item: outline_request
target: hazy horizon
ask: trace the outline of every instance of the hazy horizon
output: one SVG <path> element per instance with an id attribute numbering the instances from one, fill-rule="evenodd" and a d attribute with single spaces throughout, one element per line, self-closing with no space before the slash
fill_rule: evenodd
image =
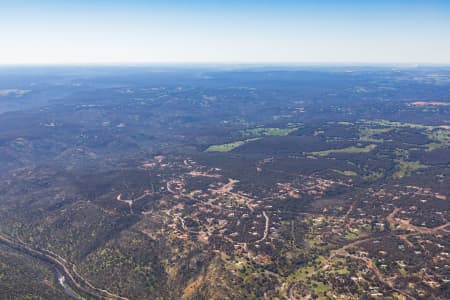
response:
<path id="1" fill-rule="evenodd" d="M 447 37 L 450 32 L 450 1 L 405 1 L 401 0 L 368 2 L 347 0 L 341 1 L 253 1 L 206 1 L 202 0 L 186 1 L 181 0 L 163 1 L 110 1 L 98 0 L 65 1 L 45 0 L 35 4 L 20 0 L 12 2 L 0 1 L 0 35 L 4 44 L 0 49 L 0 65 L 56 65 L 173 64 L 360 64 L 432 64 L 445 65 L 450 64 L 450 41 Z"/>

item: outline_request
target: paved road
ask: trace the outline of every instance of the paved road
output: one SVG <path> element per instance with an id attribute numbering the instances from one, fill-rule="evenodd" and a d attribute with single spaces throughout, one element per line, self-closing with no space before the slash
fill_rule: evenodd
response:
<path id="1" fill-rule="evenodd" d="M 94 286 L 76 271 L 74 266 L 70 267 L 69 263 L 51 252 L 44 250 L 33 248 L 4 234 L 0 233 L 0 243 L 1 243 L 18 252 L 38 259 L 57 270 L 56 275 L 66 294 L 72 298 L 79 299 L 104 299 L 127 300 L 127 298 L 119 296 L 102 289 L 94 287 Z M 65 278 L 61 284 L 62 278 Z M 79 298 L 75 297 L 76 294 Z"/>

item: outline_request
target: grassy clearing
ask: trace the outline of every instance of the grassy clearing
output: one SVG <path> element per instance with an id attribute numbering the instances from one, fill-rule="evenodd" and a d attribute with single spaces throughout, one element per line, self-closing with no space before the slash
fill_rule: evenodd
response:
<path id="1" fill-rule="evenodd" d="M 240 135 L 243 137 L 249 137 L 276 136 L 285 136 L 294 131 L 298 129 L 299 128 L 293 127 L 295 128 L 256 128 L 243 130 L 239 131 Z"/>
<path id="2" fill-rule="evenodd" d="M 380 171 L 378 172 L 372 172 L 362 178 L 366 181 L 375 181 L 380 179 L 384 177 L 385 176 L 384 172 Z"/>
<path id="3" fill-rule="evenodd" d="M 400 160 L 396 160 L 396 170 L 393 175 L 393 178 L 399 179 L 404 177 L 406 176 L 410 176 L 413 172 L 418 170 L 421 169 L 427 168 L 427 166 L 419 163 L 420 162 L 413 162 L 405 161 L 402 159 L 398 159 Z"/>
<path id="4" fill-rule="evenodd" d="M 382 126 L 389 127 L 405 127 L 422 129 L 426 129 L 431 130 L 438 127 L 425 125 L 420 124 L 408 123 L 398 122 L 394 122 L 386 120 L 384 120 L 380 119 L 382 120 L 378 120 L 368 121 L 365 123 L 369 124 Z"/>
<path id="5" fill-rule="evenodd" d="M 259 139 L 260 138 L 251 138 L 253 139 L 249 139 L 241 141 L 237 141 L 230 143 L 218 145 L 213 145 L 207 148 L 206 151 L 207 152 L 228 152 L 239 147 L 240 146 L 248 142 L 255 141 Z"/>
<path id="6" fill-rule="evenodd" d="M 345 233 L 345 237 L 346 239 L 351 241 L 354 240 L 358 239 L 361 235 L 359 232 L 355 231 L 353 231 L 347 230 Z"/>
<path id="7" fill-rule="evenodd" d="M 433 131 L 427 135 L 429 139 L 433 140 L 433 142 L 426 145 L 424 146 L 426 147 L 425 151 L 432 151 L 436 149 L 449 147 L 450 145 L 450 131 L 448 130 L 437 130 Z"/>
<path id="8" fill-rule="evenodd" d="M 321 282 L 313 280 L 312 283 L 313 288 L 315 293 L 320 295 L 326 292 L 330 289 L 328 285 L 326 285 Z"/>
<path id="9" fill-rule="evenodd" d="M 339 149 L 334 149 L 322 151 L 312 152 L 309 154 L 316 156 L 322 156 L 320 157 L 327 156 L 332 154 L 349 153 L 367 153 L 373 150 L 378 146 L 374 144 L 371 144 L 364 147 L 355 147 L 355 146 Z"/>
<path id="10" fill-rule="evenodd" d="M 347 263 L 345 259 L 344 258 L 334 257 L 332 261 L 332 269 L 334 274 L 339 275 L 348 275 L 350 272 L 347 267 Z"/>
<path id="11" fill-rule="evenodd" d="M 381 143 L 385 141 L 382 139 L 376 139 L 372 137 L 375 135 L 385 133 L 390 131 L 394 129 L 395 128 L 364 128 L 360 129 L 360 141 L 369 142 Z"/>
<path id="12" fill-rule="evenodd" d="M 342 170 L 333 169 L 333 171 L 339 174 L 346 176 L 356 176 L 359 174 L 353 171 L 346 170 L 342 171 Z"/>
<path id="13" fill-rule="evenodd" d="M 371 126 L 383 126 L 386 128 L 373 129 L 369 128 L 365 128 L 361 130 L 360 141 L 378 142 L 382 142 L 382 140 L 373 139 L 372 136 L 380 133 L 387 132 L 396 128 L 409 128 L 422 129 L 427 131 L 427 135 L 429 139 L 434 141 L 424 146 L 426 151 L 432 151 L 436 149 L 448 147 L 450 146 L 450 131 L 447 126 L 434 126 L 418 124 L 411 123 L 393 122 L 385 120 L 376 120 L 372 121 L 366 121 L 365 123 Z"/>
<path id="14" fill-rule="evenodd" d="M 426 152 L 430 152 L 437 149 L 444 148 L 448 147 L 449 146 L 442 143 L 434 142 L 430 143 L 425 145 L 425 150 Z"/>
<path id="15" fill-rule="evenodd" d="M 236 141 L 238 142 L 227 143 L 229 144 L 213 145 L 211 146 L 205 151 L 210 152 L 227 152 L 232 150 L 244 144 L 246 142 L 242 141 Z"/>
<path id="16" fill-rule="evenodd" d="M 448 134 L 448 126 L 440 125 L 442 126 L 434 126 L 411 123 L 395 122 L 379 119 L 381 120 L 364 121 L 364 123 L 372 126 L 375 125 L 387 127 L 396 127 L 401 128 L 401 127 L 405 128 L 405 127 L 409 128 L 424 129 L 430 131 L 437 130 L 445 132 Z"/>
<path id="17" fill-rule="evenodd" d="M 288 276 L 286 281 L 287 283 L 298 282 L 306 285 L 306 290 L 312 294 L 321 295 L 330 290 L 329 286 L 319 281 L 311 278 L 315 276 L 320 269 L 326 262 L 326 258 L 320 255 L 319 257 L 311 261 L 305 266 L 298 269 L 292 273 Z M 321 297 L 318 298 L 321 299 Z"/>

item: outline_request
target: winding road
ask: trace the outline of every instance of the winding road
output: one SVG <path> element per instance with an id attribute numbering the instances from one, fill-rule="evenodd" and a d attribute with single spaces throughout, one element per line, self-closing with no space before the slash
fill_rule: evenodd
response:
<path id="1" fill-rule="evenodd" d="M 36 258 L 50 266 L 55 270 L 57 278 L 65 293 L 72 298 L 77 299 L 101 299 L 124 300 L 129 300 L 127 298 L 114 294 L 106 290 L 95 287 L 85 278 L 78 273 L 75 266 L 50 251 L 34 248 L 20 241 L 18 241 L 0 232 L 0 243 L 1 243 L 22 254 Z"/>

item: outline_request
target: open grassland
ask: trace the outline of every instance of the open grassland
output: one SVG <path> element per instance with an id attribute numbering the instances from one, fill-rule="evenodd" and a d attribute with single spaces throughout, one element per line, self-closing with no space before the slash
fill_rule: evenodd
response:
<path id="1" fill-rule="evenodd" d="M 376 120 L 364 121 L 364 123 L 371 125 L 375 125 L 389 127 L 397 127 L 401 128 L 401 127 L 405 128 L 406 127 L 420 129 L 425 129 L 431 131 L 437 129 L 442 129 L 447 130 L 449 129 L 448 125 L 437 125 L 437 126 L 418 124 L 414 123 L 402 122 L 396 122 L 385 120 L 380 119 Z"/>
<path id="2" fill-rule="evenodd" d="M 445 148 L 450 146 L 450 130 L 435 130 L 428 134 L 428 136 L 433 142 L 426 145 L 426 151 L 430 151 L 441 148 Z"/>
<path id="3" fill-rule="evenodd" d="M 233 142 L 225 144 L 215 145 L 213 145 L 207 148 L 206 151 L 209 152 L 228 152 L 235 149 L 244 144 L 248 142 L 255 141 L 259 139 L 260 138 L 251 138 L 253 139 L 248 139 L 246 140 Z"/>
<path id="4" fill-rule="evenodd" d="M 420 162 L 412 162 L 406 161 L 402 159 L 398 159 L 400 160 L 396 160 L 397 165 L 396 166 L 396 170 L 393 175 L 393 178 L 399 179 L 405 177 L 405 176 L 409 176 L 415 171 L 426 168 L 428 166 L 418 163 Z"/>
<path id="5" fill-rule="evenodd" d="M 394 128 L 369 128 L 365 127 L 367 128 L 361 128 L 360 131 L 360 140 L 365 142 L 382 143 L 383 141 L 383 139 L 377 139 L 373 137 L 373 136 L 391 131 Z"/>
<path id="6" fill-rule="evenodd" d="M 298 129 L 297 127 L 293 128 L 256 128 L 243 130 L 239 131 L 239 132 L 242 137 L 252 137 L 273 136 L 285 136 L 294 131 Z"/>
<path id="7" fill-rule="evenodd" d="M 323 151 L 311 152 L 310 154 L 315 156 L 319 156 L 323 157 L 324 156 L 328 156 L 332 154 L 338 154 L 345 153 L 343 154 L 354 153 L 367 153 L 373 150 L 377 147 L 375 144 L 371 144 L 364 147 L 359 147 L 353 146 L 345 148 L 339 149 L 332 149 Z"/>
<path id="8" fill-rule="evenodd" d="M 342 170 L 333 169 L 333 171 L 339 174 L 346 176 L 355 176 L 359 175 L 357 173 L 353 171 L 347 170 L 342 171 Z"/>
<path id="9" fill-rule="evenodd" d="M 395 122 L 384 120 L 375 120 L 366 122 L 366 124 L 374 125 L 378 126 L 382 126 L 385 128 L 364 128 L 360 129 L 360 140 L 362 141 L 378 143 L 383 142 L 383 140 L 373 138 L 375 135 L 389 132 L 396 128 L 408 128 L 419 129 L 424 130 L 427 136 L 433 142 L 424 145 L 426 152 L 432 151 L 436 149 L 450 147 L 450 128 L 446 125 L 440 125 L 436 126 L 417 124 L 413 123 Z"/>

